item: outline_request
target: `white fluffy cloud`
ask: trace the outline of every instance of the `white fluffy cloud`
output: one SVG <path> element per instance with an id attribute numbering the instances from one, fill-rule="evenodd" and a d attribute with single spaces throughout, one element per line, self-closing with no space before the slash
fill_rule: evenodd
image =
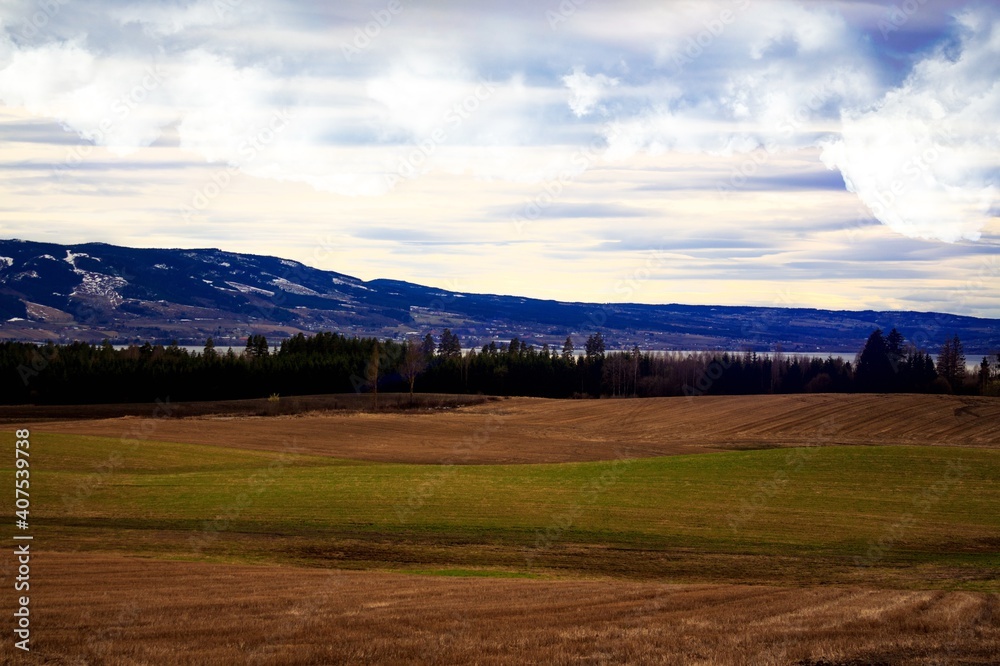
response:
<path id="1" fill-rule="evenodd" d="M 219 3 L 204 1 L 152 6 L 138 2 L 102 11 L 65 3 L 31 41 L 0 29 L 0 102 L 64 124 L 84 138 L 121 155 L 151 144 L 169 127 L 184 148 L 213 163 L 231 164 L 257 177 L 307 183 L 320 190 L 347 195 L 382 196 L 402 180 L 439 172 L 519 182 L 549 178 L 598 136 L 606 142 L 605 158 L 622 161 L 643 153 L 675 152 L 726 155 L 762 149 L 773 153 L 823 146 L 823 163 L 842 172 L 848 187 L 889 227 L 906 235 L 950 241 L 975 238 L 995 203 L 1000 31 L 990 13 L 964 14 L 960 57 L 952 49 L 927 56 L 901 84 L 887 83 L 886 64 L 842 4 L 781 1 L 751 3 L 741 0 L 620 7 L 581 5 L 550 31 L 543 12 L 514 11 L 505 19 L 523 35 L 514 52 L 478 48 L 497 39 L 470 10 L 454 8 L 447 17 L 477 35 L 446 42 L 425 36 L 424 28 L 440 29 L 441 13 L 408 9 L 374 32 L 369 44 L 346 62 L 335 34 L 349 36 L 374 21 L 371 12 L 271 2 Z M 264 23 L 283 37 L 257 43 Z M 33 9 L 22 2 L 15 13 Z"/>
<path id="2" fill-rule="evenodd" d="M 582 67 L 576 67 L 571 74 L 562 77 L 563 82 L 571 93 L 568 103 L 575 116 L 580 117 L 590 114 L 606 94 L 608 89 L 618 85 L 618 79 L 609 77 L 603 74 L 587 75 Z"/>
<path id="3" fill-rule="evenodd" d="M 57 119 L 86 139 L 122 155 L 148 145 L 159 137 L 161 129 L 174 115 L 157 102 L 164 97 L 163 84 L 167 72 L 155 62 L 121 58 L 100 58 L 75 42 L 54 43 L 28 49 L 17 48 L 7 42 L 7 65 L 0 70 L 0 100 L 11 106 L 21 107 L 36 115 Z"/>
<path id="4" fill-rule="evenodd" d="M 845 110 L 841 135 L 825 144 L 822 158 L 826 166 L 841 170 L 848 188 L 857 195 L 879 220 L 906 236 L 949 241 L 976 240 L 991 216 L 1000 185 L 1000 165 L 996 163 L 1000 142 L 1000 26 L 968 14 L 962 18 L 966 32 L 958 56 L 939 52 L 919 63 L 903 85 L 887 93 L 874 108 L 864 111 Z"/>

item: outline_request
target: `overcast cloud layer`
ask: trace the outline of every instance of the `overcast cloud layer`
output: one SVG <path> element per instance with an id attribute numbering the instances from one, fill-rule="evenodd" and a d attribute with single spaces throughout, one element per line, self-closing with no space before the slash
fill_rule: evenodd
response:
<path id="1" fill-rule="evenodd" d="M 3 235 L 45 240 L 100 240 L 125 244 L 209 245 L 283 255 L 365 277 L 395 277 L 459 288 L 583 300 L 675 301 L 936 309 L 1000 316 L 997 217 L 1000 212 L 1000 12 L 989 2 L 800 2 L 728 0 L 713 2 L 518 2 L 485 8 L 473 3 L 388 0 L 344 7 L 271 0 L 148 2 L 18 0 L 0 7 L 0 131 L 6 176 L 0 208 Z M 585 275 L 567 285 L 567 266 Z"/>

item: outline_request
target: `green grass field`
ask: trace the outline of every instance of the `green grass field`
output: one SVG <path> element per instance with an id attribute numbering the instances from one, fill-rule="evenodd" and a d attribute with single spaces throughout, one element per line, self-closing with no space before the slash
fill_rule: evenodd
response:
<path id="1" fill-rule="evenodd" d="M 114 439 L 38 433 L 32 434 L 31 457 L 32 524 L 37 546 L 57 550 L 105 550 L 165 557 L 235 561 L 274 561 L 315 566 L 404 570 L 437 575 L 623 576 L 684 581 L 866 583 L 890 586 L 1000 591 L 1000 450 L 938 447 L 838 447 L 744 451 L 594 463 L 455 467 L 372 463 L 161 442 L 129 443 Z M 2 472 L 8 488 L 14 486 L 11 463 Z"/>

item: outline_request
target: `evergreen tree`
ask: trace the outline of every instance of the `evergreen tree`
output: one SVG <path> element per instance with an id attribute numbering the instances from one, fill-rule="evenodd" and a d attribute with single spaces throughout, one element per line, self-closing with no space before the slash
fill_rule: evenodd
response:
<path id="1" fill-rule="evenodd" d="M 900 384 L 898 376 L 900 371 L 900 365 L 904 358 L 904 337 L 894 326 L 885 338 L 886 346 L 887 358 L 897 381 L 891 382 L 897 386 Z"/>
<path id="2" fill-rule="evenodd" d="M 249 358 L 254 360 L 263 358 L 269 356 L 269 350 L 267 341 L 264 335 L 258 334 L 249 336 L 247 342 L 247 347 L 245 353 Z"/>
<path id="3" fill-rule="evenodd" d="M 438 352 L 441 356 L 446 357 L 455 358 L 461 356 L 461 342 L 458 336 L 452 333 L 449 329 L 445 329 L 441 336 L 441 340 L 438 346 Z"/>
<path id="4" fill-rule="evenodd" d="M 571 336 L 568 335 L 564 343 L 562 350 L 562 358 L 567 361 L 571 360 L 573 356 L 575 349 L 572 340 Z"/>
<path id="5" fill-rule="evenodd" d="M 428 364 L 433 357 L 435 352 L 436 346 L 433 336 L 428 332 L 424 337 L 420 349 L 424 358 Z"/>
<path id="6" fill-rule="evenodd" d="M 588 360 L 596 358 L 603 358 L 605 351 L 605 343 L 602 334 L 599 332 L 588 337 L 585 346 L 585 353 Z"/>
<path id="7" fill-rule="evenodd" d="M 883 392 L 889 390 L 893 382 L 893 368 L 888 356 L 888 347 L 882 333 L 881 329 L 877 329 L 869 336 L 864 348 L 858 357 L 856 375 L 859 390 L 870 392 Z"/>

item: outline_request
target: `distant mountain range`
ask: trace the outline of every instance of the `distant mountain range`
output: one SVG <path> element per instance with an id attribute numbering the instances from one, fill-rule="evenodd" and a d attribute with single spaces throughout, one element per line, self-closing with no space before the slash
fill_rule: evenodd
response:
<path id="1" fill-rule="evenodd" d="M 0 338 L 33 341 L 96 341 L 109 338 L 115 343 L 177 340 L 182 344 L 202 344 L 209 335 L 221 346 L 240 346 L 250 333 L 263 333 L 271 341 L 300 332 L 331 330 L 346 334 L 401 338 L 411 333 L 441 332 L 446 326 L 459 335 L 465 346 L 479 346 L 492 340 L 505 341 L 517 336 L 534 344 L 561 345 L 571 334 L 579 347 L 591 333 L 602 331 L 610 349 L 637 344 L 644 349 L 719 350 L 774 350 L 778 344 L 787 352 L 857 351 L 874 328 L 896 328 L 919 345 L 935 352 L 947 335 L 959 334 L 968 353 L 983 354 L 1000 349 L 1000 320 L 907 311 L 835 311 L 800 308 L 574 303 L 516 297 L 452 292 L 400 281 L 379 279 L 368 281 L 274 257 L 233 253 L 212 249 L 136 249 L 97 243 L 70 245 L 2 239 L 0 251 Z"/>

